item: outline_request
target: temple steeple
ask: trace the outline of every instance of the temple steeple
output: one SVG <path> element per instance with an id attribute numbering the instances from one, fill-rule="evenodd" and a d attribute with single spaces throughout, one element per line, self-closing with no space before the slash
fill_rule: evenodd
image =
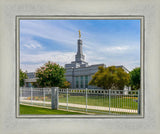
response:
<path id="1" fill-rule="evenodd" d="M 81 33 L 79 29 L 79 39 L 77 41 L 77 52 L 75 56 L 75 61 L 72 61 L 71 64 L 65 64 L 65 68 L 74 68 L 83 67 L 87 67 L 88 65 L 87 61 L 86 63 L 85 60 L 85 55 L 84 57 L 82 48 L 83 44 L 81 38 Z"/>
<path id="2" fill-rule="evenodd" d="M 78 38 L 77 45 L 77 49 L 78 47 L 77 52 L 77 53 L 75 57 L 75 60 L 76 62 L 81 64 L 84 60 L 85 56 L 83 54 L 82 47 L 83 43 L 82 45 L 82 40 L 80 38 L 81 38 L 81 34 L 79 29 L 79 40 Z"/>

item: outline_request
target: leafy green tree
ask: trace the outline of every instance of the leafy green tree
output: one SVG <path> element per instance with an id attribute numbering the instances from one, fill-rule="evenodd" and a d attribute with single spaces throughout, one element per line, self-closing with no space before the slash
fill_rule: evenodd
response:
<path id="1" fill-rule="evenodd" d="M 43 65 L 45 66 L 42 66 L 36 70 L 36 77 L 38 77 L 37 82 L 40 87 L 55 87 L 55 86 L 59 87 L 64 83 L 65 79 L 64 75 L 65 71 L 65 69 L 59 65 L 55 63 L 48 61 L 48 62 Z"/>
<path id="2" fill-rule="evenodd" d="M 66 81 L 64 81 L 62 85 L 61 84 L 60 88 L 70 88 L 71 84 L 70 82 Z"/>
<path id="3" fill-rule="evenodd" d="M 138 90 L 140 87 L 140 67 L 133 69 L 130 73 L 130 83 L 132 90 Z"/>
<path id="4" fill-rule="evenodd" d="M 93 75 L 91 81 L 90 80 L 89 85 L 92 85 L 103 88 L 104 89 L 116 89 L 123 90 L 124 86 L 129 84 L 129 74 L 125 72 L 122 68 L 116 68 L 115 66 L 111 66 L 106 68 L 101 66 L 102 67 L 99 67 L 97 72 Z"/>
<path id="5" fill-rule="evenodd" d="M 19 77 L 20 83 L 20 87 L 23 87 L 24 85 L 24 79 L 27 79 L 28 78 L 26 72 L 23 72 L 20 68 Z"/>

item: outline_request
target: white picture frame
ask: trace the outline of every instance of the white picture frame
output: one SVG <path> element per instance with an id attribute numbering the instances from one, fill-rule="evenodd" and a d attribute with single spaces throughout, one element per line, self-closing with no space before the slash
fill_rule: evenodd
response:
<path id="1" fill-rule="evenodd" d="M 132 2 L 128 0 L 112 1 L 78 1 L 76 2 L 72 0 L 66 1 L 60 1 L 56 0 L 52 1 L 46 0 L 45 2 L 41 1 L 31 1 L 22 2 L 18 1 L 12 2 L 8 1 L 1 1 L 0 3 L 1 7 L 0 11 L 1 11 L 0 19 L 1 29 L 0 33 L 1 37 L 0 51 L 1 55 L 1 67 L 0 71 L 1 75 L 0 83 L 0 104 L 1 108 L 0 123 L 0 133 L 8 134 L 15 133 L 32 134 L 37 133 L 41 134 L 58 133 L 93 133 L 124 133 L 122 134 L 129 133 L 149 133 L 158 134 L 160 130 L 159 127 L 160 119 L 159 117 L 160 113 L 160 109 L 157 105 L 160 100 L 159 97 L 160 92 L 159 87 L 160 86 L 159 79 L 159 56 L 160 56 L 159 52 L 160 48 L 159 43 L 159 37 L 160 33 L 159 28 L 159 23 L 160 19 L 158 16 L 160 11 L 159 7 L 160 3 L 155 0 L 151 2 L 149 1 L 137 1 Z M 18 60 L 16 60 L 18 52 L 16 53 L 17 49 L 16 40 L 17 40 L 16 31 L 17 16 L 74 16 L 95 16 L 120 17 L 125 16 L 136 17 L 138 16 L 143 17 L 144 25 L 145 38 L 141 38 L 141 41 L 146 44 L 141 48 L 144 57 L 141 56 L 141 62 L 142 66 L 144 65 L 143 83 L 140 84 L 145 90 L 143 98 L 144 99 L 142 108 L 144 111 L 140 118 L 106 118 L 102 117 L 96 118 L 86 118 L 88 117 L 79 118 L 67 117 L 69 118 L 60 117 L 56 117 L 52 118 L 48 117 L 44 118 L 39 118 L 35 117 L 29 118 L 25 117 L 18 117 L 17 112 L 17 84 L 18 80 L 17 69 L 17 64 Z"/>
<path id="2" fill-rule="evenodd" d="M 39 15 L 39 16 L 26 15 L 22 15 L 20 16 L 16 16 L 16 39 L 16 45 L 17 51 L 16 49 L 17 57 L 16 55 L 17 70 L 21 69 L 20 68 L 20 21 L 23 20 L 140 20 L 140 57 L 141 77 L 141 81 L 140 96 L 141 94 L 140 101 L 140 116 L 139 114 L 135 115 L 93 115 L 51 115 L 20 115 L 19 112 L 19 101 L 20 103 L 19 92 L 19 72 L 17 72 L 17 79 L 16 94 L 17 92 L 16 99 L 17 97 L 16 106 L 17 110 L 16 112 L 17 118 L 143 118 L 144 116 L 144 90 L 144 66 L 144 45 L 145 47 L 144 40 L 144 16 L 138 16 L 126 15 L 128 16 L 122 15 L 113 15 L 115 16 L 100 15 L 96 16 L 96 15 L 73 15 L 68 16 L 64 15 L 58 15 L 54 16 L 54 15 L 51 16 L 47 15 L 43 16 Z"/>

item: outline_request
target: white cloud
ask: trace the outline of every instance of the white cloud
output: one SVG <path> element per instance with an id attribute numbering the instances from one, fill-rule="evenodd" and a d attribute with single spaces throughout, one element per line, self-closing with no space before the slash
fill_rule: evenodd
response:
<path id="1" fill-rule="evenodd" d="M 59 51 L 45 52 L 45 51 L 38 54 L 29 54 L 21 53 L 21 60 L 22 64 L 24 62 L 37 63 L 41 62 L 45 62 L 49 60 L 52 60 L 54 62 L 63 62 L 61 63 L 65 62 L 66 63 L 72 61 L 70 60 L 74 60 L 74 53 L 72 52 L 61 52 Z"/>
<path id="2" fill-rule="evenodd" d="M 38 68 L 44 64 L 20 64 L 20 68 L 24 71 L 31 72 L 35 72 L 37 68 Z"/>
<path id="3" fill-rule="evenodd" d="M 74 60 L 75 60 L 74 57 L 74 53 L 72 52 L 62 52 L 58 51 L 46 52 L 45 51 L 38 54 L 31 54 L 21 53 L 20 60 L 21 64 L 21 68 L 24 70 L 31 71 L 31 70 L 34 71 L 36 70 L 36 68 L 45 63 L 49 61 L 52 61 L 63 66 L 67 63 L 69 63 Z"/>
<path id="4" fill-rule="evenodd" d="M 22 48 L 24 52 L 26 49 L 32 50 L 37 49 L 41 49 L 45 48 L 41 45 L 43 44 L 41 44 L 35 40 L 33 39 L 29 36 L 22 36 L 20 39 L 20 44 L 21 50 Z"/>
<path id="5" fill-rule="evenodd" d="M 22 45 L 23 46 L 30 49 L 41 48 L 43 48 L 41 47 L 43 46 L 38 43 L 33 42 L 29 42 L 29 43 Z"/>
<path id="6" fill-rule="evenodd" d="M 140 66 L 140 60 L 138 60 L 138 58 L 140 59 L 140 51 L 137 44 L 131 46 L 127 45 L 121 46 L 123 45 L 118 46 L 118 45 L 111 46 L 95 45 L 93 43 L 93 47 L 87 47 L 84 53 L 86 55 L 86 59 L 89 64 L 99 64 L 103 63 L 107 65 L 106 66 L 116 65 L 116 66 L 120 65 L 124 65 L 128 70 L 131 70 L 136 67 Z"/>
<path id="7" fill-rule="evenodd" d="M 43 65 L 45 63 L 49 61 L 52 61 L 63 66 L 68 63 L 75 60 L 75 54 L 77 53 L 71 52 L 67 52 L 53 51 L 51 52 L 42 52 L 39 54 L 29 54 L 21 53 L 20 62 L 21 60 L 21 67 L 23 71 L 27 70 L 28 72 L 33 71 L 34 71 L 39 67 Z M 110 58 L 109 56 L 105 55 L 98 55 L 100 54 L 92 51 L 86 51 L 85 56 L 86 61 L 91 65 L 94 64 L 99 64 L 103 63 L 107 65 L 105 66 L 118 65 L 123 65 L 130 70 L 138 66 L 140 66 L 140 61 L 138 60 L 131 60 L 127 58 L 128 57 L 122 59 L 121 57 L 117 58 Z"/>
<path id="8" fill-rule="evenodd" d="M 140 65 L 140 61 L 138 60 L 132 59 L 135 57 L 128 58 L 128 56 L 126 56 L 124 52 L 127 51 L 134 51 L 132 50 L 137 48 L 132 48 L 127 46 L 117 47 L 113 46 L 115 47 L 108 46 L 110 47 L 106 47 L 99 49 L 98 47 L 88 48 L 88 49 L 84 51 L 86 61 L 91 65 L 92 64 L 99 64 L 103 63 L 107 65 L 107 66 L 116 65 L 123 65 L 129 69 L 130 70 L 131 70 L 135 67 Z M 52 61 L 63 66 L 68 63 L 75 60 L 75 56 L 76 52 L 71 52 L 53 51 L 49 52 L 45 51 L 42 51 L 37 54 L 21 53 L 20 59 L 23 71 L 24 70 L 31 71 L 35 71 L 36 69 L 36 68 L 45 63 L 48 61 Z M 121 53 L 117 56 L 115 56 L 119 53 Z M 28 66 L 28 70 L 27 68 Z"/>

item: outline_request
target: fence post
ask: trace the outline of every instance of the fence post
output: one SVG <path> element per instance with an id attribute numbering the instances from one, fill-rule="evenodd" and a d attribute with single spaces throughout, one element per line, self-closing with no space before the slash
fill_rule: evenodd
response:
<path id="1" fill-rule="evenodd" d="M 86 113 L 87 111 L 87 87 L 86 89 Z"/>
<path id="2" fill-rule="evenodd" d="M 43 87 L 43 96 L 44 106 L 45 108 L 45 89 Z"/>
<path id="3" fill-rule="evenodd" d="M 51 90 L 52 90 L 51 99 L 52 100 L 51 105 L 51 109 L 57 110 L 58 108 L 58 89 L 60 88 L 56 87 L 52 87 Z"/>
<path id="4" fill-rule="evenodd" d="M 31 103 L 33 106 L 33 90 L 31 86 Z"/>
<path id="5" fill-rule="evenodd" d="M 68 110 L 68 87 L 67 89 L 67 112 Z"/>
<path id="6" fill-rule="evenodd" d="M 141 95 L 140 88 L 138 91 L 138 114 L 140 114 L 140 106 L 141 100 L 140 102 Z"/>
<path id="7" fill-rule="evenodd" d="M 111 89 L 109 89 L 109 114 L 110 112 L 110 101 Z"/>
<path id="8" fill-rule="evenodd" d="M 20 97 L 22 97 L 22 87 L 20 87 Z"/>

